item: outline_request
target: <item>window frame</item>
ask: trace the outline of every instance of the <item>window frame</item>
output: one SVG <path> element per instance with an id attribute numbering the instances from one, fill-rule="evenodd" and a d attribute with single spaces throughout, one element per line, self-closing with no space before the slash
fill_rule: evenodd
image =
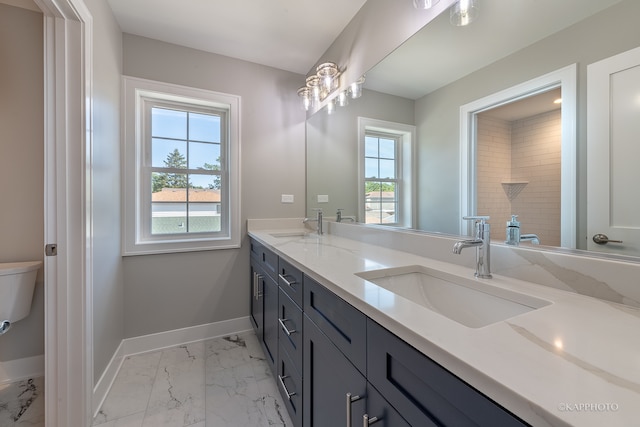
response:
<path id="1" fill-rule="evenodd" d="M 367 180 L 365 176 L 365 137 L 373 133 L 376 137 L 383 136 L 393 137 L 397 139 L 396 156 L 396 202 L 397 210 L 396 215 L 396 222 L 392 223 L 371 224 L 369 225 L 415 228 L 416 211 L 415 168 L 415 126 L 363 117 L 358 117 L 358 215 L 361 222 L 366 223 L 365 196 L 364 187 Z M 392 181 L 385 179 L 376 179 L 376 181 Z"/>
<path id="2" fill-rule="evenodd" d="M 123 76 L 123 107 L 122 111 L 123 131 L 123 206 L 122 251 L 123 256 L 236 248 L 240 247 L 240 99 L 238 96 L 126 76 Z M 151 174 L 153 170 L 151 163 L 151 109 L 156 105 L 162 108 L 170 107 L 176 110 L 198 112 L 224 112 L 226 118 L 223 128 L 227 139 L 221 142 L 221 207 L 221 232 L 211 232 L 151 234 Z M 226 153 L 224 160 L 222 153 Z"/>

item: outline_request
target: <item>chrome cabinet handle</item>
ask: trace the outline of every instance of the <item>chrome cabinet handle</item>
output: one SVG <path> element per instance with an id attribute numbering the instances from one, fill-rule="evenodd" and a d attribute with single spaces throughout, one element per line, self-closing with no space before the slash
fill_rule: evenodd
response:
<path id="1" fill-rule="evenodd" d="M 284 319 L 278 318 L 279 324 L 280 322 L 281 327 L 285 333 L 289 336 L 294 333 L 298 331 L 295 330 L 289 330 L 284 323 L 285 322 L 291 319 Z"/>
<path id="2" fill-rule="evenodd" d="M 253 298 L 256 299 L 257 299 L 257 282 L 256 277 L 257 273 L 255 272 L 253 272 Z"/>
<path id="3" fill-rule="evenodd" d="M 283 380 L 290 377 L 287 375 L 284 376 L 278 375 L 278 377 L 280 384 L 284 391 L 287 396 L 287 398 L 290 402 L 292 396 L 296 394 L 294 391 L 293 393 L 289 392 Z"/>
<path id="4" fill-rule="evenodd" d="M 279 277 L 287 286 L 292 287 L 292 285 L 296 284 L 298 282 L 294 281 L 296 280 L 290 281 L 286 278 L 290 276 L 288 275 L 279 274 Z"/>
<path id="5" fill-rule="evenodd" d="M 260 281 L 262 280 L 263 276 L 259 274 L 254 272 L 254 297 L 257 301 L 260 297 L 264 294 L 260 291 Z"/>
<path id="6" fill-rule="evenodd" d="M 619 240 L 611 240 L 604 234 L 598 233 L 593 236 L 593 240 L 596 244 L 603 245 L 609 243 L 623 243 L 623 241 Z"/>
<path id="7" fill-rule="evenodd" d="M 358 395 L 354 396 L 350 393 L 346 393 L 346 427 L 352 427 L 352 423 L 351 419 L 352 415 L 352 403 L 361 399 L 362 398 Z"/>
<path id="8" fill-rule="evenodd" d="M 380 420 L 378 417 L 369 417 L 369 415 L 368 414 L 364 414 L 363 417 L 363 427 L 367 427 L 372 424 Z"/>

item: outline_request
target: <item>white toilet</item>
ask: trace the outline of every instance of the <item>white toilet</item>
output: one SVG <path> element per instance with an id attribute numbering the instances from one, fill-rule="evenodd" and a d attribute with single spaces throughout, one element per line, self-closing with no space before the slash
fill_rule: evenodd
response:
<path id="1" fill-rule="evenodd" d="M 0 335 L 6 332 L 10 328 L 11 324 L 24 318 L 29 314 L 38 270 L 42 265 L 42 261 L 31 261 L 28 262 L 0 263 Z"/>

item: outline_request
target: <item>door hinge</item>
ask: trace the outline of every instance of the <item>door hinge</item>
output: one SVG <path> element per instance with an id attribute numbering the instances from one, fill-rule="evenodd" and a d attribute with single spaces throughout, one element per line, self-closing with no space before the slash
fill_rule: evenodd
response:
<path id="1" fill-rule="evenodd" d="M 48 256 L 57 256 L 57 244 L 47 244 L 45 247 L 45 255 Z"/>

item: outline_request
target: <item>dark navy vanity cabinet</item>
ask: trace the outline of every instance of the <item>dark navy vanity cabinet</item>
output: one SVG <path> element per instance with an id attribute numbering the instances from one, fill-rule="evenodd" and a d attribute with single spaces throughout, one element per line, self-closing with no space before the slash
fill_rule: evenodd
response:
<path id="1" fill-rule="evenodd" d="M 251 307 L 251 320 L 256 333 L 265 353 L 266 358 L 273 371 L 277 359 L 278 341 L 278 286 L 272 275 L 268 274 L 264 263 L 258 258 L 251 256 L 251 289 L 252 295 L 250 307 Z"/>
<path id="2" fill-rule="evenodd" d="M 251 320 L 269 361 L 279 389 L 295 427 L 358 427 L 372 424 L 378 427 L 481 426 L 527 426 L 524 422 L 371 319 L 286 260 L 251 239 L 251 265 L 252 281 Z"/>
<path id="3" fill-rule="evenodd" d="M 367 358 L 368 380 L 402 415 L 412 426 L 483 426 L 492 427 L 523 426 L 527 425 L 513 415 L 448 371 L 375 322 L 369 319 L 367 326 L 367 339 L 368 347 Z"/>

